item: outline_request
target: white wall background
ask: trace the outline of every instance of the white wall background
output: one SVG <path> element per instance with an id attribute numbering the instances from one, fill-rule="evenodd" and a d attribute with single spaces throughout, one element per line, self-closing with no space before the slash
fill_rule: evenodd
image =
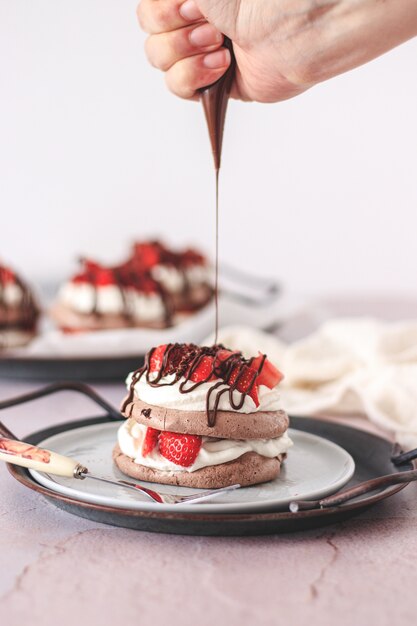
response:
<path id="1" fill-rule="evenodd" d="M 55 278 L 74 269 L 74 258 L 81 253 L 113 261 L 123 255 L 131 239 L 161 234 L 173 244 L 192 242 L 214 252 L 214 194 L 211 156 L 201 106 L 181 101 L 167 92 L 161 73 L 148 66 L 143 51 L 144 38 L 135 21 L 135 0 L 35 0 L 0 0 L 0 256 L 36 279 Z M 225 137 L 221 197 L 221 258 L 254 271 L 280 276 L 292 290 L 312 294 L 338 292 L 417 293 L 417 40 L 413 40 L 370 64 L 320 86 L 294 100 L 274 105 L 230 103 Z"/>

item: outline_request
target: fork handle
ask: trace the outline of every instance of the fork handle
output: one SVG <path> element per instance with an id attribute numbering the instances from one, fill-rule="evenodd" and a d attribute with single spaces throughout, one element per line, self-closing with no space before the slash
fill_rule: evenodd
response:
<path id="1" fill-rule="evenodd" d="M 66 477 L 77 477 L 77 474 L 87 470 L 78 461 L 45 449 L 34 446 L 30 444 L 5 437 L 0 437 L 0 460 L 5 462 L 39 471 Z"/>

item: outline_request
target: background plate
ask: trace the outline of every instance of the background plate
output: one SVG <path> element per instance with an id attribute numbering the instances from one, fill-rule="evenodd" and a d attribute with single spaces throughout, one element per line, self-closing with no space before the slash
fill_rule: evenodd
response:
<path id="1" fill-rule="evenodd" d="M 41 485 L 23 468 L 9 465 L 9 471 L 20 483 L 46 497 L 49 501 L 65 511 L 98 522 L 140 530 L 155 532 L 194 535 L 255 535 L 297 531 L 315 528 L 347 519 L 374 504 L 400 491 L 406 484 L 385 488 L 371 495 L 366 495 L 339 507 L 291 513 L 287 511 L 254 513 L 205 514 L 175 513 L 156 511 L 139 511 L 87 503 L 55 492 Z M 348 486 L 386 474 L 405 471 L 412 468 L 411 463 L 397 468 L 390 462 L 391 443 L 375 435 L 343 425 L 314 418 L 291 417 L 291 427 L 321 436 L 341 446 L 351 454 L 355 462 L 355 472 Z M 23 438 L 30 443 L 36 444 L 52 435 L 85 425 L 85 426 L 113 421 L 108 417 L 101 417 L 76 421 L 39 431 Z"/>
<path id="2" fill-rule="evenodd" d="M 204 308 L 172 328 L 158 330 L 148 329 L 122 329 L 67 335 L 46 326 L 41 331 L 40 336 L 32 341 L 27 347 L 12 351 L 0 353 L 0 376 L 5 378 L 53 381 L 68 379 L 75 381 L 97 381 L 124 380 L 126 373 L 141 366 L 144 356 L 151 346 L 173 342 L 202 342 L 214 330 L 214 305 L 211 303 Z M 278 327 L 304 310 L 308 302 L 301 298 L 279 292 L 270 303 L 262 305 L 248 305 L 223 296 L 220 298 L 221 320 L 223 326 L 237 323 L 265 330 Z"/>
<path id="3" fill-rule="evenodd" d="M 209 513 L 239 513 L 283 509 L 293 500 L 320 498 L 335 492 L 348 482 L 353 475 L 355 467 L 352 457 L 339 446 L 328 440 L 306 432 L 290 429 L 289 433 L 294 443 L 282 468 L 280 477 L 273 481 L 245 488 L 219 496 L 215 500 L 204 503 L 171 505 L 154 503 L 130 490 L 86 479 L 82 481 L 49 475 L 30 470 L 31 475 L 42 485 L 54 491 L 87 502 L 122 508 L 157 512 L 161 509 L 166 512 Z M 111 453 L 117 439 L 117 430 L 121 422 L 86 426 L 56 434 L 40 442 L 39 446 L 76 459 L 91 470 L 93 474 L 117 480 L 127 477 L 113 464 Z M 165 493 L 187 495 L 197 490 L 150 483 L 140 483 Z"/>

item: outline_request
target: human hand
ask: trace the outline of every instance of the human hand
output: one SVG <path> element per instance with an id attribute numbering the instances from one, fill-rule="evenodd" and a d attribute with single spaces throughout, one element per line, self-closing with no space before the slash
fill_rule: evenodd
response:
<path id="1" fill-rule="evenodd" d="M 374 58 L 417 34 L 417 0 L 184 0 L 142 0 L 138 8 L 138 18 L 143 29 L 150 34 L 146 43 L 147 56 L 153 65 L 165 72 L 167 85 L 176 95 L 188 99 L 195 99 L 199 89 L 214 82 L 223 75 L 230 63 L 230 53 L 222 45 L 224 32 L 232 41 L 236 60 L 236 74 L 231 96 L 239 99 L 266 102 L 276 102 L 296 95 L 317 83 L 349 70 Z"/>

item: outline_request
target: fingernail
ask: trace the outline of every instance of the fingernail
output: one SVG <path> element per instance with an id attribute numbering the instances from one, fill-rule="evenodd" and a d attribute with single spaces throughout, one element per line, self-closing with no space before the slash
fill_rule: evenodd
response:
<path id="1" fill-rule="evenodd" d="M 230 51 L 226 49 L 222 49 L 215 52 L 209 54 L 204 57 L 203 62 L 206 67 L 212 69 L 217 69 L 225 66 L 229 64 L 230 60 Z"/>
<path id="2" fill-rule="evenodd" d="M 202 18 L 203 16 L 201 12 L 196 4 L 193 0 L 187 0 L 179 7 L 179 12 L 183 18 L 190 21 L 194 21 Z"/>
<path id="3" fill-rule="evenodd" d="M 209 24 L 205 24 L 192 30 L 189 36 L 189 38 L 192 44 L 197 47 L 204 47 L 221 43 L 223 39 L 222 35 L 216 28 Z"/>

